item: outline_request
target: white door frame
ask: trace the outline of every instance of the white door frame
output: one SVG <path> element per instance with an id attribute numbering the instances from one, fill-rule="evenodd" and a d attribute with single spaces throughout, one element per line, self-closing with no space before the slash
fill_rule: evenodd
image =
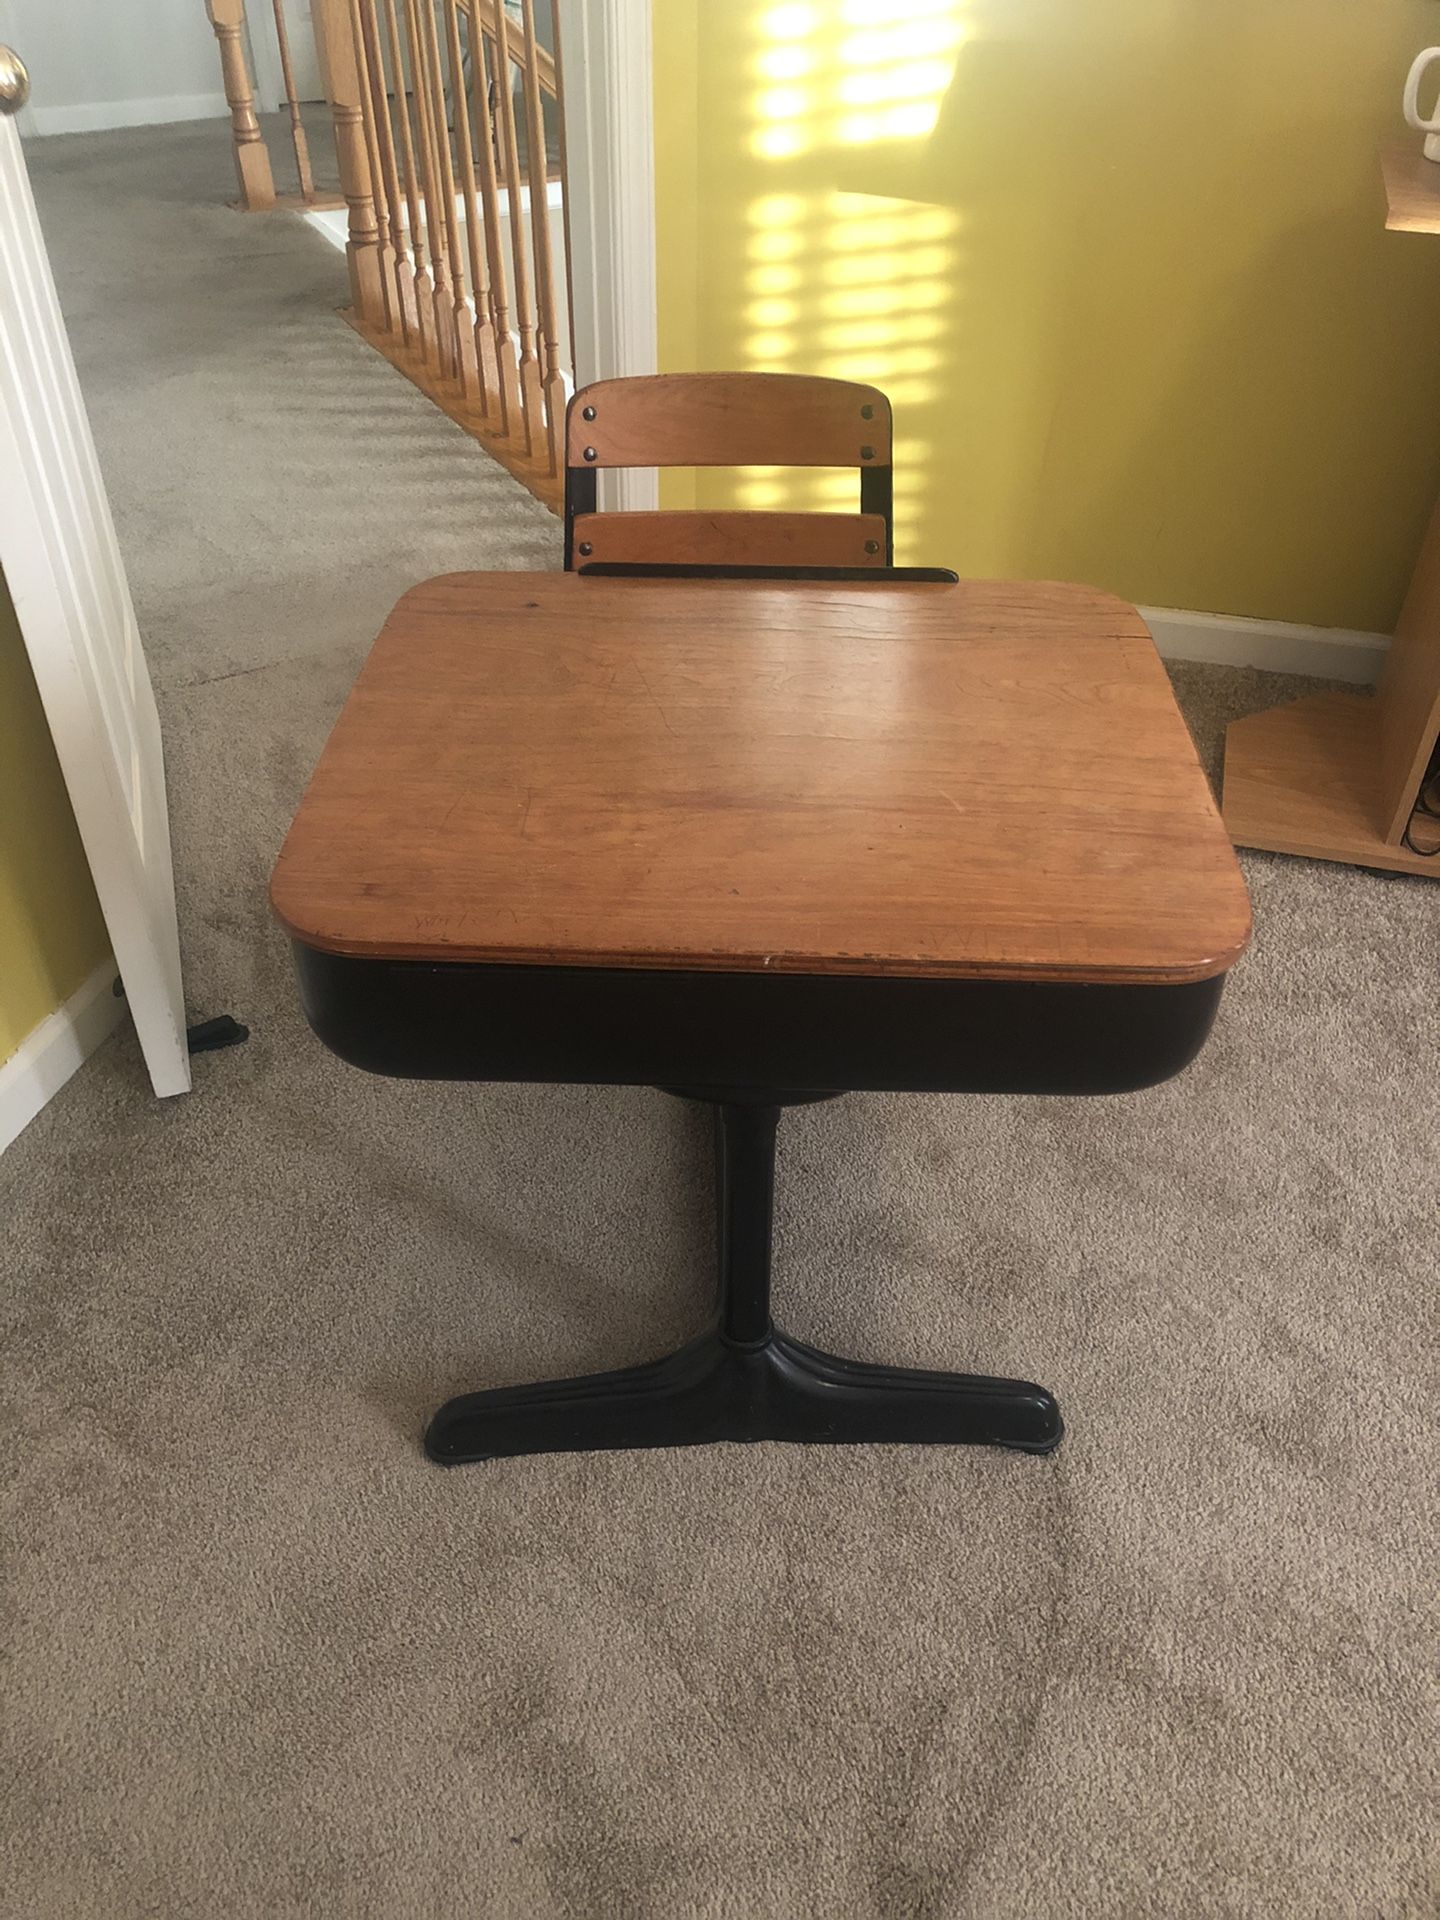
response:
<path id="1" fill-rule="evenodd" d="M 565 123 L 576 386 L 599 379 L 653 373 L 658 370 L 651 22 L 652 0 L 557 0 L 565 86 Z M 599 504 L 608 510 L 650 510 L 658 504 L 658 480 L 653 468 L 602 471 Z"/>

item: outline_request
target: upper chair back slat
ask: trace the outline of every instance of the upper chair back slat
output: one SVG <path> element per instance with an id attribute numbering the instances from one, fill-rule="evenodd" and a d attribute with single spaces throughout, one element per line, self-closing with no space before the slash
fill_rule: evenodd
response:
<path id="1" fill-rule="evenodd" d="M 891 464 L 891 410 L 885 394 L 873 387 L 816 376 L 758 373 L 703 373 L 645 376 L 592 383 L 574 394 L 567 417 L 567 465 L 577 467 L 823 466 L 864 468 Z"/>

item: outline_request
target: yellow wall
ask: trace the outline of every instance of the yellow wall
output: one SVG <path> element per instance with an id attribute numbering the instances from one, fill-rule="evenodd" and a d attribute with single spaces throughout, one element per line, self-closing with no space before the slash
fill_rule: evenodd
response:
<path id="1" fill-rule="evenodd" d="M 1398 94 L 1413 52 L 1440 39 L 1438 0 L 798 0 L 654 0 L 662 369 L 762 366 L 872 379 L 892 393 L 897 413 L 897 557 L 982 574 L 1065 577 L 1104 585 L 1140 602 L 1387 631 L 1440 481 L 1440 238 L 1386 234 L 1374 150 L 1399 131 Z M 835 476 L 812 477 L 798 495 L 775 477 L 702 476 L 701 501 L 842 503 Z M 666 488 L 669 505 L 694 497 L 683 482 Z"/>
<path id="2" fill-rule="evenodd" d="M 109 953 L 108 939 L 10 598 L 0 575 L 0 1062 L 9 1057 L 35 1027 L 72 994 Z"/>

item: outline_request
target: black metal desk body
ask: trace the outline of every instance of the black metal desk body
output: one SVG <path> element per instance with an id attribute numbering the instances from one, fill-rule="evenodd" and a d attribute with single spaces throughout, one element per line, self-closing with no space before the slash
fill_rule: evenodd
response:
<path id="1" fill-rule="evenodd" d="M 1160 986 L 407 962 L 339 956 L 294 943 L 306 1014 L 317 1035 L 342 1058 L 368 1071 L 405 1077 L 655 1086 L 714 1106 L 719 1310 L 699 1337 L 665 1359 L 615 1372 L 465 1395 L 445 1404 L 429 1423 L 426 1451 L 443 1464 L 530 1453 L 764 1439 L 827 1442 L 985 1443 L 1044 1454 L 1059 1444 L 1063 1425 L 1053 1395 L 1029 1382 L 874 1366 L 821 1353 L 777 1331 L 770 1318 L 771 1227 L 777 1122 L 783 1107 L 864 1089 L 937 1093 L 1102 1094 L 1135 1090 L 1177 1074 L 1203 1046 L 1221 996 L 1223 975 L 1191 984 Z"/>

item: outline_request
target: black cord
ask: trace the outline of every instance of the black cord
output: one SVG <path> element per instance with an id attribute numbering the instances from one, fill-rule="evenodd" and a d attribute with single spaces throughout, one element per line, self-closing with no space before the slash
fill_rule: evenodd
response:
<path id="1" fill-rule="evenodd" d="M 1412 838 L 1412 830 L 1417 819 L 1421 818 L 1440 822 L 1440 740 L 1438 738 L 1419 789 L 1410 818 L 1402 836 L 1402 844 L 1411 852 L 1421 858 L 1433 858 L 1440 854 L 1440 834 L 1434 847 L 1424 848 L 1417 846 Z"/>

